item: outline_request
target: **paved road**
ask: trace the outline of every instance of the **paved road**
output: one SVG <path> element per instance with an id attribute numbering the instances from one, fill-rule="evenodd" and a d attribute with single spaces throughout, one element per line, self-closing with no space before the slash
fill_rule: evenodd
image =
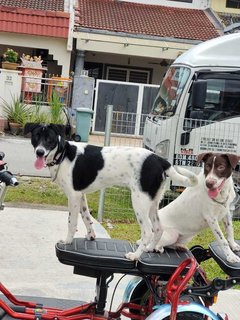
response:
<path id="1" fill-rule="evenodd" d="M 29 138 L 9 136 L 2 136 L 0 139 L 0 151 L 3 151 L 5 154 L 5 160 L 8 165 L 8 169 L 13 173 L 19 175 L 40 176 L 42 177 L 49 176 L 49 169 L 45 168 L 41 170 L 35 170 L 34 165 L 35 157 L 31 143 Z"/>
<path id="2" fill-rule="evenodd" d="M 83 301 L 93 301 L 95 294 L 95 287 L 96 279 L 73 274 L 73 267 L 59 263 L 55 253 L 55 245 L 58 240 L 65 238 L 67 229 L 67 222 L 68 216 L 67 212 L 62 211 L 27 208 L 20 208 L 6 207 L 4 211 L 0 211 L 0 280 L 13 294 L 26 296 L 45 297 Z M 108 232 L 95 220 L 93 226 L 98 238 L 109 238 Z M 123 292 L 128 278 L 121 282 L 116 293 L 115 306 L 121 301 Z M 80 219 L 78 227 L 77 237 L 84 237 L 86 233 L 85 227 Z M 111 283 L 109 293 L 109 299 L 120 276 L 116 275 L 115 280 Z"/>

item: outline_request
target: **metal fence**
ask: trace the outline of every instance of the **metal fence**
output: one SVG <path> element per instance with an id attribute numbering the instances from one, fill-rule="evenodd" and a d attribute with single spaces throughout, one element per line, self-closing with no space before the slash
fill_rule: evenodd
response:
<path id="1" fill-rule="evenodd" d="M 144 121 L 141 118 L 147 115 L 136 115 L 133 117 L 132 113 L 121 113 L 112 111 L 112 106 L 108 106 L 107 111 L 108 115 L 107 116 L 105 136 L 102 142 L 105 145 L 125 146 L 142 147 L 143 145 L 142 136 L 126 136 L 126 128 L 128 125 L 131 129 L 132 123 L 132 119 L 139 121 L 141 128 L 141 132 L 143 132 Z M 132 215 L 132 220 L 135 217 L 131 202 L 131 195 L 129 190 L 125 188 L 114 187 L 101 191 L 99 201 L 98 220 L 107 219 L 113 214 L 117 214 L 120 220 L 124 217 Z M 240 173 L 239 166 L 233 175 L 236 186 L 236 198 L 232 207 L 234 212 L 234 218 L 239 219 L 240 215 Z M 165 197 L 159 206 L 164 206 L 173 200 L 178 196 L 178 193 L 174 192 L 169 189 L 165 194 Z M 234 131 L 234 124 L 226 123 L 226 131 L 222 133 L 222 134 L 227 142 L 229 134 Z M 195 139 L 193 143 L 200 143 L 202 142 Z M 207 130 L 206 126 L 203 126 L 202 131 Z M 240 131 L 240 124 L 235 124 L 238 128 Z M 220 135 L 219 136 L 219 143 L 222 142 Z M 215 126 L 218 126 L 217 121 Z M 215 138 L 215 145 L 217 142 Z M 201 152 L 207 151 L 205 149 Z"/>
<path id="2" fill-rule="evenodd" d="M 45 78 L 26 76 L 22 76 L 22 84 L 21 95 L 23 102 L 34 105 L 35 104 L 41 105 L 48 106 L 54 93 L 59 99 L 59 100 L 63 107 L 69 107 L 70 105 L 72 83 L 71 79 L 62 78 L 58 77 L 49 78 Z"/>
<path id="3" fill-rule="evenodd" d="M 134 137 L 142 136 L 143 134 L 144 123 L 146 118 L 147 114 L 139 114 L 127 112 L 113 111 L 112 125 L 111 129 L 111 133 L 116 134 L 125 135 L 123 136 L 130 135 Z"/>

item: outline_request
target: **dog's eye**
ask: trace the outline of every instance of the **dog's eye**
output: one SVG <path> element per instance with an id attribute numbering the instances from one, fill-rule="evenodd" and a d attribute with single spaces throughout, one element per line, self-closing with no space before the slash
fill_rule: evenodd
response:
<path id="1" fill-rule="evenodd" d="M 205 167 L 206 170 L 210 170 L 211 168 L 209 164 L 206 164 Z"/>
<path id="2" fill-rule="evenodd" d="M 221 165 L 217 167 L 217 170 L 220 171 L 224 171 L 225 170 L 225 166 L 223 165 Z"/>

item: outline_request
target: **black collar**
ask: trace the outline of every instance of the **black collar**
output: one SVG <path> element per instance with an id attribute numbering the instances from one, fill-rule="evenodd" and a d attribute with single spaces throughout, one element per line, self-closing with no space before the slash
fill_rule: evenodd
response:
<path id="1" fill-rule="evenodd" d="M 223 206 L 226 208 L 227 200 L 227 199 L 222 202 L 217 200 L 213 198 L 212 199 L 214 202 Z"/>
<path id="2" fill-rule="evenodd" d="M 57 152 L 56 153 L 53 160 L 45 165 L 48 167 L 52 167 L 52 166 L 61 164 L 62 160 L 63 161 L 65 154 L 66 150 L 65 146 L 61 153 Z"/>

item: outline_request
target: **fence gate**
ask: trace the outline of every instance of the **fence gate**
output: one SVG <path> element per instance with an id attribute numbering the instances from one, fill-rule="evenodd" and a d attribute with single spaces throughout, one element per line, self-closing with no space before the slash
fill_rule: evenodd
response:
<path id="1" fill-rule="evenodd" d="M 113 109 L 114 113 L 117 118 L 118 126 L 113 126 L 112 133 L 137 136 L 142 135 L 142 124 L 144 123 L 146 115 L 148 114 L 150 110 L 157 93 L 159 86 L 155 85 L 150 85 L 135 83 L 104 80 L 97 80 L 96 85 L 94 111 L 93 125 L 92 129 L 93 133 L 104 133 L 105 129 L 106 111 L 106 105 L 113 105 Z"/>

